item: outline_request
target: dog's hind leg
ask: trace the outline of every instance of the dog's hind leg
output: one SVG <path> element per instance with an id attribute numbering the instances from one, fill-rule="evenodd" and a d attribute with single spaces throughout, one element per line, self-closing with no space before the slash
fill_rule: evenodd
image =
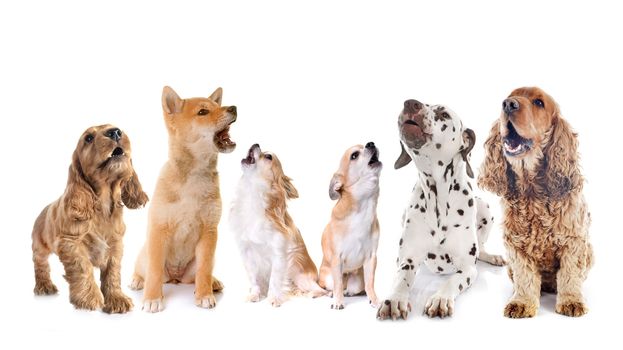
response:
<path id="1" fill-rule="evenodd" d="M 45 217 L 47 213 L 47 206 L 41 213 L 35 222 L 32 234 L 32 246 L 35 277 L 35 283 L 34 293 L 37 295 L 50 295 L 58 293 L 57 288 L 50 279 L 50 268 L 48 260 L 51 250 L 49 246 L 44 239 L 44 233 Z"/>
<path id="2" fill-rule="evenodd" d="M 350 297 L 350 296 L 363 295 L 365 294 L 364 276 L 363 271 L 363 267 L 344 275 L 344 280 L 346 281 L 345 286 L 345 291 L 344 295 Z"/>
<path id="3" fill-rule="evenodd" d="M 469 287 L 477 277 L 477 270 L 475 264 L 466 262 L 465 264 L 458 266 L 461 266 L 457 273 L 453 274 L 441 288 L 429 298 L 425 306 L 424 311 L 429 317 L 439 317 L 441 318 L 453 315 L 454 303 L 455 298 Z"/>
<path id="4" fill-rule="evenodd" d="M 490 254 L 485 250 L 484 245 L 488 239 L 491 230 L 493 225 L 493 217 L 488 206 L 488 204 L 478 197 L 475 197 L 477 206 L 477 224 L 476 222 L 479 251 L 478 259 L 493 265 L 502 266 L 506 264 L 506 263 L 502 256 Z"/>

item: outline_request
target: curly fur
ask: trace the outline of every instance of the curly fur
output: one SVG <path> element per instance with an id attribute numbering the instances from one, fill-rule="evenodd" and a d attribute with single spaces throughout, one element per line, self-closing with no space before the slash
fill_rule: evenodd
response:
<path id="1" fill-rule="evenodd" d="M 509 116 L 505 113 L 495 122 L 485 143 L 486 156 L 480 170 L 478 181 L 479 186 L 501 196 L 504 213 L 504 240 L 509 259 L 509 273 L 514 285 L 514 294 L 505 310 L 506 317 L 533 317 L 538 309 L 540 292 L 557 292 L 556 312 L 570 316 L 580 316 L 587 312 L 582 295 L 581 286 L 593 262 L 592 248 L 588 240 L 588 230 L 590 223 L 590 215 L 582 193 L 583 182 L 579 162 L 577 135 L 562 117 L 554 100 L 538 88 L 522 88 L 512 92 L 509 98 L 516 98 L 521 106 L 518 112 L 528 114 L 521 116 Z M 523 127 L 522 123 L 540 123 L 546 126 L 543 133 L 535 137 L 535 145 L 522 159 L 505 155 L 503 147 L 504 127 L 509 120 L 514 122 L 519 131 Z M 531 113 L 532 101 L 536 98 L 542 99 L 546 107 Z"/>
<path id="2" fill-rule="evenodd" d="M 132 167 L 130 143 L 128 138 L 110 124 L 88 128 L 81 138 L 73 154 L 66 190 L 58 200 L 45 207 L 35 222 L 32 234 L 32 245 L 36 284 L 33 292 L 38 295 L 57 294 L 57 289 L 51 280 L 48 258 L 51 253 L 57 253 L 65 269 L 65 278 L 69 284 L 70 294 L 70 302 L 77 308 L 94 310 L 101 307 L 107 313 L 123 313 L 132 309 L 132 301 L 120 290 L 120 264 L 123 251 L 122 240 L 125 230 L 125 226 L 122 217 L 123 205 L 133 209 L 145 205 L 148 200 Z M 93 277 L 93 267 L 101 268 L 101 284 L 99 288 Z M 122 155 L 113 156 L 113 151 L 118 148 L 122 150 Z M 120 133 L 114 137 L 110 130 L 116 130 Z"/>

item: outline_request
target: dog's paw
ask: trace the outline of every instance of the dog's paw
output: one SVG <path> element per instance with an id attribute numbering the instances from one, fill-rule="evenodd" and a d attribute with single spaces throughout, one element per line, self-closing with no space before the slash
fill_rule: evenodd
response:
<path id="1" fill-rule="evenodd" d="M 102 310 L 103 311 L 110 314 L 115 313 L 125 313 L 129 311 L 133 308 L 133 303 L 131 299 L 119 291 L 118 293 L 114 293 L 105 298 L 105 302 L 104 306 Z"/>
<path id="2" fill-rule="evenodd" d="M 164 310 L 164 305 L 163 298 L 158 298 L 156 299 L 144 300 L 143 305 L 143 311 L 150 313 L 155 313 L 160 312 Z"/>
<path id="3" fill-rule="evenodd" d="M 537 309 L 536 305 L 523 302 L 521 301 L 515 300 L 508 303 L 505 308 L 504 312 L 504 316 L 511 318 L 526 318 L 535 317 Z"/>
<path id="4" fill-rule="evenodd" d="M 141 290 L 144 288 L 144 279 L 140 277 L 136 276 L 134 276 L 132 281 L 128 287 L 132 290 L 136 291 Z"/>
<path id="5" fill-rule="evenodd" d="M 247 301 L 250 302 L 258 302 L 261 300 L 261 296 L 259 292 L 255 293 L 256 292 L 251 292 L 246 298 Z"/>
<path id="6" fill-rule="evenodd" d="M 315 298 L 327 295 L 329 294 L 329 292 L 323 289 L 314 289 L 316 290 L 309 291 L 307 295 L 310 297 Z"/>
<path id="7" fill-rule="evenodd" d="M 369 303 L 373 308 L 377 308 L 379 306 L 378 301 L 379 300 L 375 297 L 373 297 L 368 299 Z"/>
<path id="8" fill-rule="evenodd" d="M 343 310 L 344 308 L 344 304 L 345 303 L 336 301 L 331 304 L 330 308 L 334 310 Z"/>
<path id="9" fill-rule="evenodd" d="M 567 302 L 557 303 L 556 308 L 556 312 L 563 315 L 573 317 L 578 317 L 582 316 L 588 312 L 587 306 L 581 301 L 565 301 Z"/>
<path id="10" fill-rule="evenodd" d="M 216 305 L 216 299 L 213 294 L 212 294 L 201 297 L 199 297 L 195 298 L 195 305 L 199 307 L 204 308 L 210 309 L 215 307 Z"/>
<path id="11" fill-rule="evenodd" d="M 280 307 L 283 303 L 285 301 L 283 297 L 284 296 L 269 296 L 268 298 L 268 302 L 274 307 Z"/>
<path id="12" fill-rule="evenodd" d="M 213 292 L 219 292 L 223 290 L 224 289 L 224 285 L 221 281 L 214 277 L 212 277 L 212 288 Z"/>
<path id="13" fill-rule="evenodd" d="M 495 266 L 503 266 L 507 264 L 507 263 L 504 258 L 500 255 L 493 255 L 486 253 L 481 252 L 479 255 L 478 260 L 483 261 Z"/>
<path id="14" fill-rule="evenodd" d="M 49 281 L 38 281 L 35 286 L 34 289 L 34 294 L 37 295 L 51 295 L 59 293 L 57 287 L 52 283 L 54 282 L 47 280 Z"/>
<path id="15" fill-rule="evenodd" d="M 383 300 L 383 302 L 378 309 L 376 317 L 380 320 L 390 319 L 395 320 L 400 317 L 406 321 L 408 314 L 411 310 L 411 304 L 406 300 L 388 300 Z"/>
<path id="16" fill-rule="evenodd" d="M 454 299 L 439 295 L 435 294 L 430 297 L 427 302 L 424 308 L 424 313 L 432 318 L 437 317 L 444 318 L 448 316 L 452 316 L 454 307 Z"/>
<path id="17" fill-rule="evenodd" d="M 95 283 L 94 283 L 85 290 L 77 292 L 72 293 L 70 285 L 70 301 L 77 309 L 94 310 L 102 308 L 104 304 L 104 298 L 101 292 Z"/>

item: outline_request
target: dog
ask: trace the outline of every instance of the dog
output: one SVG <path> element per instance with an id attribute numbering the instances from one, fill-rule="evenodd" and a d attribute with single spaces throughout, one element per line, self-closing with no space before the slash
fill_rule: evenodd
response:
<path id="1" fill-rule="evenodd" d="M 298 198 L 298 192 L 289 178 L 284 174 L 280 160 L 274 153 L 263 152 L 258 144 L 254 144 L 249 150 L 247 156 L 241 162 L 243 174 L 237 186 L 236 197 L 232 204 L 230 215 L 230 221 L 251 285 L 248 301 L 259 302 L 266 294 L 271 305 L 278 308 L 285 300 L 284 287 L 293 287 L 299 292 L 308 294 L 314 298 L 327 293 L 317 283 L 317 268 L 309 255 L 300 232 L 287 211 L 286 200 Z"/>
<path id="2" fill-rule="evenodd" d="M 338 170 L 333 176 L 329 188 L 329 195 L 332 200 L 338 200 L 332 211 L 331 218 L 322 235 L 322 244 L 323 258 L 319 273 L 319 285 L 325 289 L 332 291 L 334 300 L 331 309 L 340 310 L 344 308 L 344 290 L 347 296 L 358 295 L 365 291 L 371 305 L 376 308 L 378 301 L 374 288 L 374 282 L 377 259 L 376 254 L 379 239 L 380 229 L 376 211 L 379 194 L 379 179 L 383 164 L 379 160 L 379 151 L 373 142 L 368 142 L 365 146 L 357 145 L 349 148 L 342 156 Z"/>
<path id="3" fill-rule="evenodd" d="M 221 202 L 217 167 L 218 153 L 232 153 L 236 145 L 229 136 L 230 125 L 238 118 L 236 106 L 221 106 L 222 89 L 218 88 L 207 98 L 181 99 L 173 89 L 167 86 L 163 88 L 162 101 L 164 120 L 169 136 L 169 158 L 160 172 L 149 213 L 147 240 L 137 259 L 131 288 L 135 290 L 145 289 L 144 294 L 143 309 L 148 312 L 158 312 L 164 309 L 162 286 L 165 282 L 195 283 L 195 305 L 204 308 L 213 308 L 217 304 L 213 292 L 222 290 L 223 284 L 212 275 L 217 237 L 217 228 L 221 215 Z"/>
<path id="4" fill-rule="evenodd" d="M 123 251 L 123 237 L 126 229 L 123 220 L 123 206 L 134 209 L 144 206 L 149 201 L 142 188 L 132 164 L 130 139 L 120 129 L 111 125 L 101 125 L 88 128 L 82 135 L 73 153 L 67 184 L 64 194 L 57 200 L 44 208 L 36 220 L 32 233 L 32 245 L 35 279 L 34 294 L 39 295 L 57 294 L 57 289 L 50 277 L 49 255 L 53 253 L 58 255 L 65 269 L 65 278 L 69 284 L 70 302 L 78 309 L 96 310 L 100 308 L 107 313 L 126 313 L 132 309 L 133 303 L 120 289 L 120 267 Z M 93 277 L 93 267 L 99 268 L 101 283 L 99 288 Z"/>
<path id="5" fill-rule="evenodd" d="M 559 107 L 552 97 L 539 88 L 529 87 L 514 90 L 503 102 L 501 115 L 494 123 L 485 145 L 486 154 L 478 180 L 479 186 L 501 196 L 504 213 L 504 241 L 509 259 L 508 271 L 513 283 L 514 293 L 504 311 L 504 315 L 511 318 L 532 317 L 536 315 L 540 300 L 540 292 L 557 293 L 555 312 L 568 316 L 583 316 L 588 310 L 582 295 L 582 285 L 593 262 L 593 250 L 588 238 L 590 214 L 582 192 L 584 178 L 580 172 L 577 135 L 561 114 Z"/>
<path id="6" fill-rule="evenodd" d="M 376 315 L 380 319 L 407 317 L 410 310 L 409 295 L 418 268 L 422 262 L 432 273 L 452 275 L 427 301 L 423 312 L 430 317 L 444 317 L 453 315 L 455 298 L 470 287 L 477 276 L 476 261 L 480 259 L 494 265 L 504 265 L 504 260 L 501 256 L 488 254 L 484 249 L 493 221 L 488 205 L 475 195 L 468 177 L 473 178 L 473 172 L 469 162 L 470 153 L 476 141 L 474 132 L 466 127 L 453 111 L 442 105 L 433 106 L 413 100 L 407 100 L 398 119 L 401 153 L 394 166 L 398 170 L 413 160 L 418 170 L 418 181 L 413 189 L 409 206 L 403 214 L 403 232 L 399 243 L 398 268 L 390 297 L 381 304 Z"/>

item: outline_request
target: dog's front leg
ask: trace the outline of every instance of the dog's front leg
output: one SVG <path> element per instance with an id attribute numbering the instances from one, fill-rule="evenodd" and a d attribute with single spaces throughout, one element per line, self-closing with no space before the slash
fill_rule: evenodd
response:
<path id="1" fill-rule="evenodd" d="M 154 226 L 150 228 L 147 244 L 147 270 L 145 275 L 143 309 L 144 311 L 153 313 L 162 311 L 164 307 L 162 288 L 164 281 L 164 272 L 166 256 L 165 255 L 168 248 L 167 235 L 169 227 L 165 225 Z"/>
<path id="2" fill-rule="evenodd" d="M 476 266 L 471 258 L 463 264 L 459 265 L 459 270 L 447 280 L 447 282 L 435 293 L 428 299 L 423 312 L 430 317 L 438 317 L 442 318 L 453 315 L 454 301 L 458 295 L 469 287 L 477 277 L 477 271 Z"/>
<path id="3" fill-rule="evenodd" d="M 556 276 L 558 295 L 557 293 L 556 312 L 568 316 L 576 317 L 581 316 L 587 313 L 588 309 L 584 302 L 582 291 L 582 284 L 586 277 L 589 263 L 590 248 L 583 240 L 577 239 L 567 241 L 567 246 L 563 251 L 560 258 L 560 267 Z"/>
<path id="4" fill-rule="evenodd" d="M 331 309 L 340 310 L 344 309 L 344 282 L 343 269 L 342 262 L 339 256 L 334 256 L 333 260 L 331 263 L 331 274 L 333 281 L 333 290 L 332 288 L 333 296 L 333 302 L 331 305 Z"/>
<path id="5" fill-rule="evenodd" d="M 216 306 L 216 300 L 214 295 L 213 276 L 214 256 L 218 234 L 216 226 L 203 229 L 196 248 L 197 268 L 197 272 L 195 278 L 195 304 L 200 307 L 205 308 L 212 308 Z"/>
<path id="6" fill-rule="evenodd" d="M 376 255 L 372 255 L 368 260 L 364 262 L 363 269 L 364 275 L 365 291 L 371 305 L 374 308 L 378 307 L 378 299 L 374 288 L 375 272 L 377 263 L 377 259 Z"/>
<path id="7" fill-rule="evenodd" d="M 68 281 L 70 290 L 70 301 L 76 308 L 83 309 L 94 310 L 103 306 L 104 302 L 104 298 L 93 277 L 93 267 L 89 259 L 89 255 L 85 247 L 78 236 L 74 236 L 66 234 L 59 240 L 58 252 L 59 257 L 65 268 L 65 279 Z"/>
<path id="8" fill-rule="evenodd" d="M 416 275 L 416 271 L 424 258 L 423 254 L 416 254 L 413 250 L 415 245 L 403 246 L 402 243 L 408 239 L 404 233 L 401 239 L 401 245 L 399 249 L 398 267 L 390 296 L 382 302 L 378 309 L 376 317 L 382 320 L 390 318 L 394 320 L 401 317 L 405 320 L 411 310 L 411 306 L 409 302 L 409 296 Z"/>
<path id="9" fill-rule="evenodd" d="M 103 311 L 109 313 L 125 313 L 131 310 L 133 306 L 132 300 L 123 293 L 120 286 L 120 264 L 123 253 L 123 246 L 121 241 L 122 233 L 119 237 L 108 242 L 109 246 L 109 256 L 105 266 L 101 267 L 100 277 L 101 283 L 101 290 L 104 296 L 104 304 Z"/>
<path id="10" fill-rule="evenodd" d="M 512 246 L 506 244 L 509 260 L 508 264 L 513 274 L 513 285 L 514 293 L 509 302 L 506 306 L 504 312 L 505 316 L 511 318 L 523 318 L 535 316 L 540 303 L 540 299 L 541 277 L 539 272 L 534 263 L 527 259 L 523 254 L 519 254 Z"/>

